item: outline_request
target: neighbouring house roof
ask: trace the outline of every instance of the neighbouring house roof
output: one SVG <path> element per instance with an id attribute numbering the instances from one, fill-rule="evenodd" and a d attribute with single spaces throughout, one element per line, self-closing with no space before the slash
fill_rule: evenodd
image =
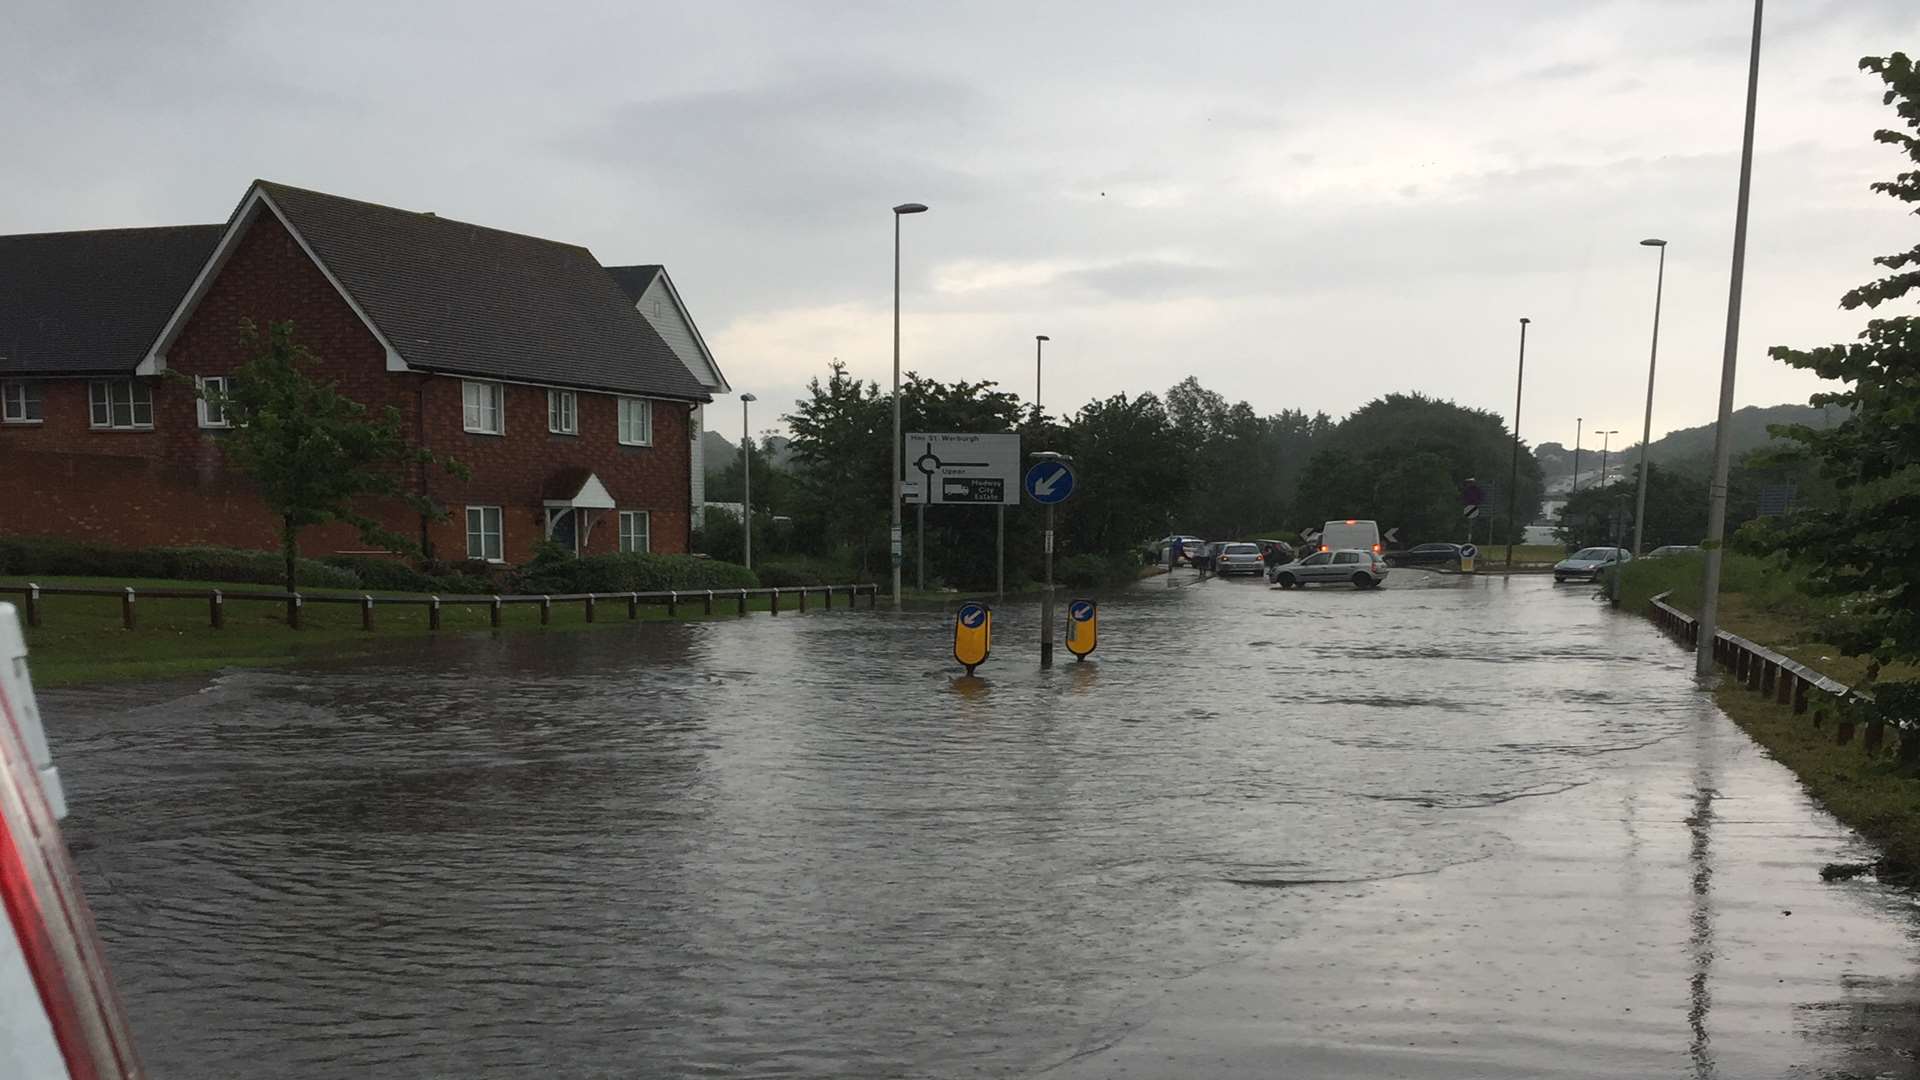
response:
<path id="1" fill-rule="evenodd" d="M 633 304 L 637 306 L 656 281 L 662 284 L 680 319 L 684 323 L 700 361 L 711 374 L 711 379 L 705 378 L 691 361 L 688 366 L 698 380 L 711 391 L 724 393 L 730 391 L 730 386 L 665 268 L 659 264 L 638 264 L 628 266 L 608 267 L 607 271 L 620 286 Z"/>
<path id="2" fill-rule="evenodd" d="M 225 226 L 216 224 L 0 236 L 0 373 L 62 375 L 126 374 L 138 365 L 219 240 Z"/>
<path id="3" fill-rule="evenodd" d="M 276 213 L 388 350 L 390 369 L 428 371 L 696 401 L 711 397 L 584 247 L 256 179 L 228 226 L 229 231 L 153 352 L 159 361 L 233 242 L 262 210 Z"/>

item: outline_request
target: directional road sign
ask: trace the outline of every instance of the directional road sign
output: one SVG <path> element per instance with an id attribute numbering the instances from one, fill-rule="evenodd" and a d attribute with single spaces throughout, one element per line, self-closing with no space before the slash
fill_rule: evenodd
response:
<path id="1" fill-rule="evenodd" d="M 1055 460 L 1039 461 L 1030 467 L 1025 476 L 1024 486 L 1027 493 L 1037 503 L 1048 505 L 1064 502 L 1073 492 L 1076 478 L 1067 463 Z"/>
<path id="2" fill-rule="evenodd" d="M 1398 536 L 1398 528 L 1394 527 L 1386 530 L 1383 536 L 1384 543 L 1391 544 L 1397 544 L 1400 542 Z"/>
<path id="3" fill-rule="evenodd" d="M 1069 602 L 1066 646 L 1078 659 L 1083 660 L 1097 647 L 1098 633 L 1097 603 L 1089 599 L 1076 599 Z"/>
<path id="4" fill-rule="evenodd" d="M 989 657 L 991 646 L 991 611 L 987 605 L 973 600 L 961 605 L 955 619 L 954 656 L 969 675 Z"/>
<path id="5" fill-rule="evenodd" d="M 911 489 L 903 494 L 903 501 L 913 503 L 1019 505 L 1020 438 L 1017 434 L 911 433 L 905 437 L 907 472 Z"/>
<path id="6" fill-rule="evenodd" d="M 1460 553 L 1460 557 L 1464 559 L 1470 560 L 1477 557 L 1477 546 L 1470 544 L 1466 544 L 1461 546 Z"/>

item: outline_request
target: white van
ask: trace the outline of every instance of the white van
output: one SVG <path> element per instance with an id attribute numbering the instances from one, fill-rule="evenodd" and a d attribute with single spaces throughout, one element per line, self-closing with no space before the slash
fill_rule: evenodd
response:
<path id="1" fill-rule="evenodd" d="M 1317 550 L 1322 551 L 1356 549 L 1377 554 L 1382 552 L 1379 530 L 1375 521 L 1367 520 L 1346 519 L 1326 522 L 1317 541 Z"/>

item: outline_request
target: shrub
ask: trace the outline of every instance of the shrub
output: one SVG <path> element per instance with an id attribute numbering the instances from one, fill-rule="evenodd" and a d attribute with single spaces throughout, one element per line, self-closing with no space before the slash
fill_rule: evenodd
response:
<path id="1" fill-rule="evenodd" d="M 284 563 L 280 553 L 204 546 L 124 549 L 60 538 L 0 537 L 0 574 L 17 577 L 35 575 L 194 580 L 278 586 L 284 584 Z M 355 588 L 359 582 L 352 572 L 308 558 L 296 562 L 296 582 L 305 587 Z"/>
<path id="2" fill-rule="evenodd" d="M 624 553 L 582 557 L 541 551 L 532 561 L 516 569 L 508 581 L 513 592 L 533 594 L 758 588 L 761 584 L 755 574 L 741 565 L 688 556 L 645 553 Z"/>
<path id="3" fill-rule="evenodd" d="M 1056 562 L 1054 572 L 1055 582 L 1069 586 L 1086 588 L 1133 580 L 1136 576 L 1136 565 L 1132 556 L 1126 554 L 1106 555 L 1088 553 L 1063 557 Z"/>
<path id="4" fill-rule="evenodd" d="M 872 583 L 874 575 L 864 574 L 849 566 L 833 560 L 795 556 L 782 556 L 761 563 L 755 570 L 763 586 L 781 588 L 831 586 Z"/>
<path id="5" fill-rule="evenodd" d="M 373 556 L 333 556 L 325 561 L 330 565 L 349 570 L 357 577 L 361 587 L 374 591 L 392 591 L 479 595 L 491 594 L 497 590 L 489 578 L 464 571 L 465 564 L 446 565 L 438 562 L 418 570 L 401 561 Z"/>

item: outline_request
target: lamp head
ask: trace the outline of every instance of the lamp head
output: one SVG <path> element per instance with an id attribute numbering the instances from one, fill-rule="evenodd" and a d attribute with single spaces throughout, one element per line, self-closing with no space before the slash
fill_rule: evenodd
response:
<path id="1" fill-rule="evenodd" d="M 757 400 L 757 396 L 750 392 L 740 394 L 740 400 L 744 402 L 752 402 Z"/>
<path id="2" fill-rule="evenodd" d="M 1663 247 L 1667 245 L 1667 240 L 1656 238 L 1649 238 L 1640 241 L 1641 246 L 1659 247 Z"/>
<path id="3" fill-rule="evenodd" d="M 893 207 L 893 212 L 897 215 L 914 214 L 926 212 L 929 208 L 926 205 L 918 203 L 903 203 Z"/>

